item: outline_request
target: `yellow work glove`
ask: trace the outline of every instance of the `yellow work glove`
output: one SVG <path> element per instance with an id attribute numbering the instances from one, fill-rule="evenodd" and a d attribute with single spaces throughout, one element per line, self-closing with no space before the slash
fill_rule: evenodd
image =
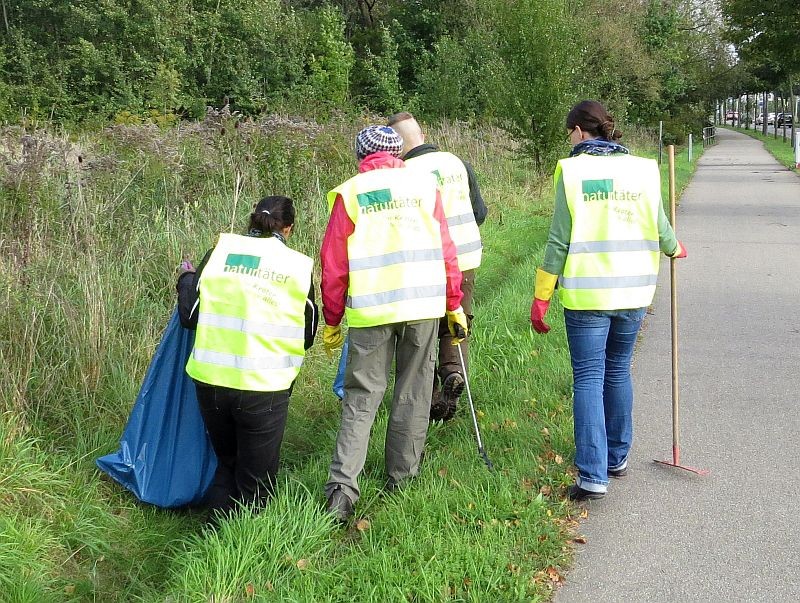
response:
<path id="1" fill-rule="evenodd" d="M 341 329 L 341 325 L 331 326 L 326 324 L 323 329 L 323 340 L 324 348 L 329 358 L 332 357 L 335 350 L 341 348 L 344 341 L 344 337 Z"/>
<path id="2" fill-rule="evenodd" d="M 545 301 L 549 301 L 553 295 L 556 284 L 558 280 L 558 276 L 547 272 L 539 268 L 536 273 L 535 284 L 535 289 L 534 298 Z"/>
<path id="3" fill-rule="evenodd" d="M 468 325 L 466 315 L 461 307 L 460 307 L 455 310 L 446 312 L 449 332 L 453 336 L 452 345 L 458 345 L 467 337 L 468 331 Z"/>

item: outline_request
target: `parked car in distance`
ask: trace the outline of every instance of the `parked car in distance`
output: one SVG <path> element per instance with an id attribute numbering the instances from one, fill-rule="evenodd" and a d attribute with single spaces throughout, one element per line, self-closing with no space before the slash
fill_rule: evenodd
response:
<path id="1" fill-rule="evenodd" d="M 755 121 L 755 125 L 763 125 L 765 117 L 763 114 L 760 114 L 756 116 Z"/>
<path id="2" fill-rule="evenodd" d="M 773 125 L 775 120 L 775 114 L 774 112 L 770 112 L 767 117 L 767 124 L 769 125 Z"/>
<path id="3" fill-rule="evenodd" d="M 775 120 L 776 127 L 781 127 L 785 125 L 792 125 L 793 119 L 793 115 L 789 113 L 777 113 Z"/>
<path id="4" fill-rule="evenodd" d="M 733 121 L 738 120 L 739 114 L 738 116 L 738 112 L 732 111 L 728 111 L 725 115 L 725 121 Z"/>

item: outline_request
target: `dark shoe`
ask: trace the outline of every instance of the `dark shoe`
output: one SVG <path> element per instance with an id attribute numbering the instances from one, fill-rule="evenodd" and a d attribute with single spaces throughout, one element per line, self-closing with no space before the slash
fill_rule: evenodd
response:
<path id="1" fill-rule="evenodd" d="M 448 405 L 439 390 L 433 392 L 430 413 L 430 421 L 444 420 L 448 413 Z"/>
<path id="2" fill-rule="evenodd" d="M 620 469 L 613 470 L 609 469 L 608 472 L 609 477 L 618 478 L 622 478 L 626 476 L 628 471 L 627 465 Z"/>
<path id="3" fill-rule="evenodd" d="M 568 491 L 568 496 L 569 500 L 575 501 L 592 500 L 601 499 L 605 496 L 605 492 L 593 492 L 584 489 L 575 484 L 570 487 Z"/>
<path id="4" fill-rule="evenodd" d="M 386 494 L 391 494 L 396 493 L 406 487 L 408 479 L 403 480 L 398 482 L 389 477 L 384 485 L 383 490 Z"/>
<path id="5" fill-rule="evenodd" d="M 331 515 L 340 523 L 345 523 L 353 514 L 353 503 L 343 491 L 338 486 L 332 493 L 328 499 L 326 508 L 326 512 Z"/>
<path id="6" fill-rule="evenodd" d="M 457 409 L 457 404 L 460 396 L 463 392 L 465 388 L 465 382 L 463 376 L 459 373 L 455 372 L 448 375 L 444 380 L 442 386 L 442 398 L 446 406 L 445 414 L 442 420 L 446 421 L 450 419 L 454 416 Z"/>
<path id="7" fill-rule="evenodd" d="M 442 394 L 445 399 L 452 398 L 457 400 L 463 392 L 465 387 L 465 382 L 463 377 L 459 372 L 453 372 L 446 376 L 442 384 Z"/>

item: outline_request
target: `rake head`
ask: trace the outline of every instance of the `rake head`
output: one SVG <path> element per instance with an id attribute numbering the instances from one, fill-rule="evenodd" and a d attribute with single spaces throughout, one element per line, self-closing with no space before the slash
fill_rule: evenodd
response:
<path id="1" fill-rule="evenodd" d="M 709 475 L 710 471 L 706 469 L 700 469 L 680 464 L 680 452 L 678 448 L 673 447 L 673 457 L 672 461 L 654 459 L 654 462 L 663 465 L 682 469 L 702 476 Z"/>

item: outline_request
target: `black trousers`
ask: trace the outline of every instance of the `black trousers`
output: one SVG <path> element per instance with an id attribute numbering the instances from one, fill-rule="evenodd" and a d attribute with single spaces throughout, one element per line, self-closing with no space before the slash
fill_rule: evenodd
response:
<path id="1" fill-rule="evenodd" d="M 262 392 L 244 391 L 211 385 L 195 381 L 198 401 L 205 425 L 218 460 L 218 464 L 214 480 L 206 496 L 205 502 L 210 512 L 219 511 L 225 514 L 235 508 L 238 503 L 262 506 L 274 492 L 279 462 L 280 449 L 288 414 L 288 406 L 292 388 L 276 392 Z"/>

